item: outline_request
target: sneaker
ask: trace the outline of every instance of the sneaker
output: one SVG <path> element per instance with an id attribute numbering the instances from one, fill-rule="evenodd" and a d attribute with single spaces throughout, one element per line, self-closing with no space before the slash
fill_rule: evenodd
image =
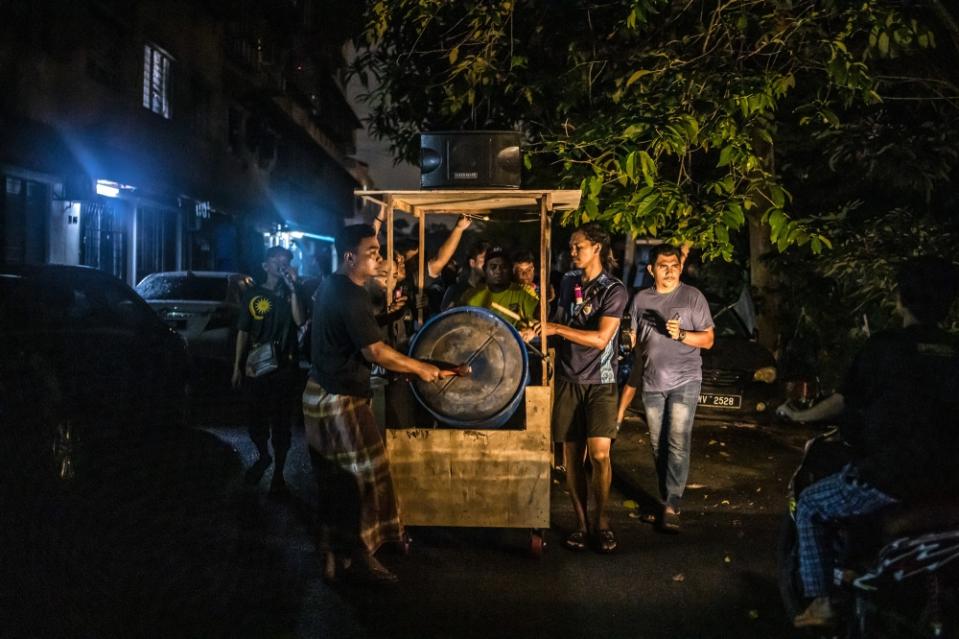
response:
<path id="1" fill-rule="evenodd" d="M 258 484 L 263 475 L 272 463 L 273 459 L 268 455 L 260 456 L 249 469 L 245 472 L 245 482 L 249 485 L 254 485 Z"/>
<path id="2" fill-rule="evenodd" d="M 794 618 L 793 623 L 795 628 L 825 627 L 833 625 L 836 619 L 836 615 L 834 610 L 828 597 L 816 597 L 805 610 Z"/>

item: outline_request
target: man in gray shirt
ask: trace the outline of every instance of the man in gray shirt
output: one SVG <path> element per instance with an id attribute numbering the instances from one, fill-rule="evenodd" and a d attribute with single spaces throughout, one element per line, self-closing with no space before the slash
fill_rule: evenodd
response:
<path id="1" fill-rule="evenodd" d="M 621 395 L 619 407 L 619 422 L 623 419 L 626 409 L 634 398 L 641 373 L 642 395 L 662 500 L 664 504 L 659 524 L 665 530 L 678 533 L 680 505 L 689 471 L 692 427 L 702 382 L 702 364 L 700 350 L 712 348 L 714 340 L 713 322 L 707 301 L 699 290 L 680 281 L 682 269 L 682 254 L 679 247 L 659 245 L 651 249 L 648 269 L 654 280 L 654 286 L 640 291 L 634 296 L 630 310 L 633 331 L 637 338 L 634 372 Z"/>

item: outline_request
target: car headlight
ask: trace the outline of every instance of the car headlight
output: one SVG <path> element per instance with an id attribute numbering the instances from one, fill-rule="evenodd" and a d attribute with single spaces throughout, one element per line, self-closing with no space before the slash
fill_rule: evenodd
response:
<path id="1" fill-rule="evenodd" d="M 776 368 L 773 366 L 768 366 L 756 370 L 753 377 L 754 380 L 770 384 L 776 380 L 777 374 Z"/>

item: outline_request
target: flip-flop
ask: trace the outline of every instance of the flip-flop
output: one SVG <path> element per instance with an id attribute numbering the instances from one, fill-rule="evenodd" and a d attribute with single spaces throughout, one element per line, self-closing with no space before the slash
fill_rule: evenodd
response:
<path id="1" fill-rule="evenodd" d="M 586 532 L 581 530 L 576 530 L 568 535 L 563 543 L 567 549 L 579 552 L 585 550 L 587 546 Z"/>
<path id="2" fill-rule="evenodd" d="M 605 554 L 611 553 L 615 551 L 618 545 L 613 531 L 609 529 L 602 529 L 597 531 L 595 540 L 597 552 Z"/>

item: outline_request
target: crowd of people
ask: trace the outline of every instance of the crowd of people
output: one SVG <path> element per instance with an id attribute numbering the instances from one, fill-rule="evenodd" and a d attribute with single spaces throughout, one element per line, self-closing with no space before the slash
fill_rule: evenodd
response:
<path id="1" fill-rule="evenodd" d="M 454 373 L 407 355 L 411 335 L 425 318 L 455 306 L 485 306 L 517 329 L 530 344 L 545 334 L 555 350 L 552 437 L 560 448 L 577 525 L 562 542 L 571 551 L 615 552 L 618 542 L 606 512 L 611 482 L 611 448 L 634 395 L 641 391 L 662 506 L 654 520 L 664 532 L 679 532 L 681 507 L 691 461 L 691 436 L 702 379 L 701 351 L 714 345 L 713 318 L 703 293 L 682 279 L 686 250 L 665 243 L 651 248 L 647 268 L 651 285 L 630 297 L 626 286 L 613 275 L 616 265 L 607 231 L 593 223 L 574 230 L 568 246 L 572 269 L 555 282 L 536 282 L 536 262 L 528 249 L 511 252 L 479 240 L 466 249 L 462 269 L 454 269 L 456 251 L 471 219 L 461 217 L 436 254 L 427 259 L 421 296 L 416 269 L 409 268 L 418 248 L 400 246 L 389 269 L 378 237 L 379 223 L 347 226 L 335 238 L 339 269 L 325 279 L 310 302 L 301 299 L 288 251 L 274 246 L 263 265 L 266 281 L 247 292 L 236 347 L 233 385 L 247 385 L 254 400 L 249 433 L 260 455 L 247 474 L 253 484 L 276 459 L 270 494 L 284 495 L 283 467 L 289 444 L 289 416 L 300 388 L 292 382 L 296 329 L 311 315 L 311 369 L 301 397 L 306 437 L 320 495 L 320 539 L 325 577 L 332 580 L 347 568 L 352 576 L 374 583 L 394 583 L 397 577 L 374 557 L 381 544 L 405 540 L 384 443 L 371 407 L 371 374 L 387 377 L 388 426 L 426 426 L 428 420 L 411 396 L 406 378 L 435 382 Z M 856 436 L 868 450 L 862 460 L 804 494 L 798 509 L 803 583 L 812 603 L 796 625 L 818 625 L 832 618 L 825 589 L 831 543 L 823 531 L 839 518 L 878 508 L 931 486 L 957 485 L 954 459 L 941 451 L 956 451 L 956 433 L 946 433 L 937 419 L 944 398 L 955 402 L 958 365 L 953 339 L 936 327 L 957 293 L 955 271 L 948 263 L 927 261 L 906 268 L 898 286 L 905 330 L 869 341 L 842 394 L 815 409 L 824 414 L 848 410 L 856 420 Z M 621 338 L 635 353 L 632 374 L 620 392 L 618 377 Z M 540 298 L 546 294 L 549 312 L 545 326 L 540 323 Z M 931 472 L 916 473 L 916 464 L 933 465 Z"/>
<path id="2" fill-rule="evenodd" d="M 246 476 L 255 485 L 275 460 L 270 495 L 286 494 L 283 470 L 290 439 L 289 418 L 298 389 L 293 374 L 296 330 L 309 321 L 311 368 L 302 398 L 306 437 L 320 492 L 321 545 L 326 576 L 332 580 L 344 567 L 372 582 L 392 582 L 397 578 L 373 556 L 382 543 L 404 540 L 384 446 L 371 406 L 371 376 L 386 379 L 386 423 L 391 426 L 425 425 L 431 421 L 413 399 L 406 380 L 412 375 L 428 382 L 453 374 L 407 356 L 411 334 L 421 326 L 418 320 L 457 306 L 484 306 L 516 328 L 527 343 L 539 340 L 544 331 L 556 351 L 552 437 L 562 451 L 562 461 L 578 525 L 563 541 L 574 552 L 590 547 L 607 554 L 619 545 L 605 512 L 611 485 L 610 450 L 622 420 L 617 379 L 622 317 L 629 301 L 626 286 L 612 274 L 616 266 L 607 232 L 595 223 L 582 226 L 571 235 L 569 254 L 573 268 L 554 283 L 536 281 L 536 261 L 530 249 L 508 250 L 480 240 L 466 248 L 462 269 L 456 270 L 453 257 L 471 220 L 461 216 L 434 256 L 426 259 L 422 289 L 412 263 L 419 247 L 401 243 L 394 250 L 391 268 L 378 238 L 382 220 L 344 227 L 335 239 L 339 268 L 318 287 L 312 300 L 303 301 L 288 250 L 271 247 L 263 264 L 265 281 L 246 293 L 237 337 L 233 384 L 250 390 L 250 434 L 259 454 Z M 693 412 L 681 401 L 698 382 L 694 353 L 711 345 L 711 320 L 701 294 L 679 282 L 680 253 L 664 246 L 650 264 L 660 304 L 633 299 L 633 329 L 640 345 L 653 344 L 645 368 L 658 373 L 656 388 L 658 419 L 653 454 L 662 454 L 663 523 L 675 529 L 688 465 L 688 434 Z M 540 324 L 540 297 L 545 294 L 549 312 L 545 327 Z M 658 445 L 658 430 L 668 434 Z"/>

